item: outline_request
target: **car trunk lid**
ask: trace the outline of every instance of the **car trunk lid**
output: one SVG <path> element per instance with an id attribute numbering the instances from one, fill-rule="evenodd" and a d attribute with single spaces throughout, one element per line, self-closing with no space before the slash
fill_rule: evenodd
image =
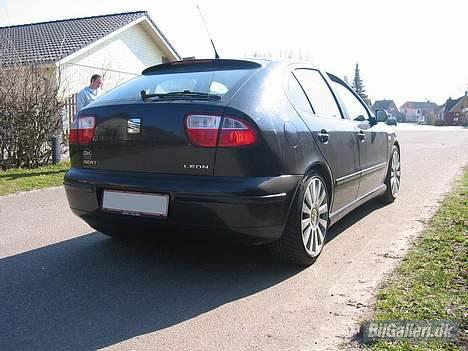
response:
<path id="1" fill-rule="evenodd" d="M 223 115 L 224 105 L 215 103 L 195 103 L 179 101 L 162 101 L 115 105 L 86 110 L 86 115 L 95 115 L 96 125 L 94 139 L 89 145 L 82 147 L 82 167 L 105 170 L 131 171 L 174 174 L 213 175 L 216 152 L 216 148 L 208 148 L 195 146 L 190 143 L 184 127 L 184 119 L 188 113 L 201 113 L 211 115 Z"/>

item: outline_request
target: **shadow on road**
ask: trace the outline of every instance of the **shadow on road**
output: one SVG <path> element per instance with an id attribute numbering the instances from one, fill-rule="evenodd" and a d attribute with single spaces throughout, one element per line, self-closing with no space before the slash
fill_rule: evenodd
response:
<path id="1" fill-rule="evenodd" d="M 303 268 L 275 263 L 264 247 L 249 247 L 217 246 L 182 240 L 171 242 L 161 238 L 157 240 L 127 241 L 112 240 L 97 232 L 0 260 L 0 350 L 19 349 L 49 350 L 54 349 L 95 349 L 115 344 L 133 337 L 166 328 L 190 319 L 228 303 L 256 293 L 273 286 L 299 273 Z M 371 201 L 352 212 L 329 230 L 328 242 L 332 240 L 362 218 L 383 206 L 378 201 Z"/>
<path id="2" fill-rule="evenodd" d="M 386 206 L 387 205 L 376 199 L 369 201 L 354 210 L 344 217 L 338 222 L 330 228 L 329 232 L 327 233 L 326 242 L 330 242 L 347 229 L 374 211 Z"/>
<path id="3" fill-rule="evenodd" d="M 212 247 L 190 243 L 172 243 L 160 240 L 127 242 L 108 239 L 98 232 L 83 236 L 0 260 L 0 350 L 19 349 L 49 350 L 54 349 L 98 349 L 140 335 L 163 329 L 190 319 L 232 301 L 257 293 L 291 277 L 299 272 L 301 268 L 273 263 L 265 249 L 260 247 L 234 248 Z"/>

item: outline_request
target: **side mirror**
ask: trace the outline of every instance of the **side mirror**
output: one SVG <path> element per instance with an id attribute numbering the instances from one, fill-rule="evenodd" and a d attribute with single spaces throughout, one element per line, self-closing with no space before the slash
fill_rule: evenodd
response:
<path id="1" fill-rule="evenodd" d="M 388 118 L 389 117 L 387 112 L 386 111 L 386 110 L 381 109 L 377 109 L 376 112 L 376 118 L 377 122 L 385 122 Z"/>

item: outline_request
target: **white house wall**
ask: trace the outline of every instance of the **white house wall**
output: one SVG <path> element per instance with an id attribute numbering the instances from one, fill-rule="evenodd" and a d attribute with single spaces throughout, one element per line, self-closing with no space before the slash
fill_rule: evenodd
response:
<path id="1" fill-rule="evenodd" d="M 418 109 L 408 108 L 401 108 L 399 112 L 404 113 L 408 122 L 416 122 L 419 114 L 417 113 Z"/>
<path id="2" fill-rule="evenodd" d="M 67 91 L 68 95 L 76 93 L 89 83 L 90 76 L 96 73 L 104 76 L 104 86 L 103 91 L 109 90 L 114 87 L 135 76 L 141 74 L 141 71 L 147 67 L 162 63 L 163 52 L 156 44 L 149 34 L 145 30 L 144 22 L 141 22 L 116 35 L 111 37 L 99 45 L 85 52 L 69 61 L 61 67 L 61 78 Z"/>

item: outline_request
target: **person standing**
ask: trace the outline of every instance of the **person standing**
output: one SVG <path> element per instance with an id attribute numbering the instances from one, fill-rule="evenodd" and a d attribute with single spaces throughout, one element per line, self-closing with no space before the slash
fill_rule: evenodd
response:
<path id="1" fill-rule="evenodd" d="M 101 75 L 95 74 L 90 78 L 90 85 L 86 87 L 80 91 L 77 97 L 76 111 L 77 113 L 86 106 L 90 103 L 94 101 L 98 96 L 98 88 L 102 87 L 103 83 L 103 79 Z"/>

